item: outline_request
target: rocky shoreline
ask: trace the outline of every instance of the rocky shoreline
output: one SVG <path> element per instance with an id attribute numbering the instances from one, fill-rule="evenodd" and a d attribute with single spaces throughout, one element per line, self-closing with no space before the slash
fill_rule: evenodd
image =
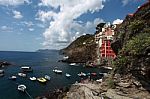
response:
<path id="1" fill-rule="evenodd" d="M 3 67 L 7 66 L 12 65 L 10 62 L 4 61 L 0 61 L 0 67 Z"/>

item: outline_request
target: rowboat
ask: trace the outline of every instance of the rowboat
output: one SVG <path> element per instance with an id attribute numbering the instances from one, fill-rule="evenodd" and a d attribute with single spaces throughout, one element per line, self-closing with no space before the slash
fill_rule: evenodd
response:
<path id="1" fill-rule="evenodd" d="M 26 77 L 26 74 L 22 73 L 18 73 L 18 76 L 25 77 Z"/>
<path id="2" fill-rule="evenodd" d="M 47 80 L 45 78 L 41 77 L 42 78 L 37 78 L 38 81 L 42 83 L 45 83 Z"/>
<path id="3" fill-rule="evenodd" d="M 24 72 L 32 72 L 34 70 L 32 68 L 27 66 L 23 66 L 22 68 L 21 66 L 21 70 Z"/>
<path id="4" fill-rule="evenodd" d="M 44 78 L 47 80 L 50 80 L 51 78 L 51 77 L 47 75 L 46 74 Z"/>
<path id="5" fill-rule="evenodd" d="M 26 90 L 26 86 L 21 84 L 22 85 L 18 85 L 18 90 L 24 92 Z"/>
<path id="6" fill-rule="evenodd" d="M 14 76 L 10 76 L 9 79 L 12 80 L 16 80 L 17 77 L 13 75 Z"/>
<path id="7" fill-rule="evenodd" d="M 31 77 L 29 78 L 31 81 L 35 81 L 36 79 L 36 77 Z"/>
<path id="8" fill-rule="evenodd" d="M 70 77 L 71 75 L 67 73 L 65 75 L 66 77 Z"/>

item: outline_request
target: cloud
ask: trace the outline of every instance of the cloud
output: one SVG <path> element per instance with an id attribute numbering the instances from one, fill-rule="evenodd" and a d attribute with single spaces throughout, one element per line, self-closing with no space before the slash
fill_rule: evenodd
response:
<path id="1" fill-rule="evenodd" d="M 6 26 L 1 26 L 0 30 L 1 28 L 1 31 L 6 32 L 12 32 L 13 30 L 13 28 Z"/>
<path id="2" fill-rule="evenodd" d="M 50 21 L 50 25 L 45 31 L 43 34 L 45 41 L 43 44 L 45 47 L 54 47 L 59 48 L 63 46 L 63 47 L 70 43 L 71 42 L 73 37 L 78 34 L 78 35 L 82 35 L 84 33 L 92 33 L 95 31 L 91 31 L 94 26 L 95 29 L 94 24 L 101 19 L 97 19 L 92 22 L 88 22 L 84 24 L 80 21 L 74 21 L 82 15 L 88 13 L 93 13 L 100 10 L 101 9 L 103 9 L 104 5 L 102 4 L 106 1 L 104 0 L 66 0 L 41 0 L 40 4 L 38 5 L 42 6 L 46 6 L 51 7 L 56 10 L 57 9 L 59 9 L 59 12 L 56 13 L 56 12 L 52 10 L 47 12 L 42 11 L 38 11 L 40 12 L 39 17 L 43 22 L 48 20 Z M 82 27 L 86 26 L 85 27 L 85 28 Z"/>
<path id="3" fill-rule="evenodd" d="M 13 17 L 17 19 L 20 19 L 24 17 L 21 15 L 21 12 L 14 10 L 16 11 L 13 11 L 14 16 Z"/>
<path id="4" fill-rule="evenodd" d="M 30 26 L 36 25 L 32 23 L 34 22 L 30 21 L 24 21 L 20 23 L 27 25 L 27 27 L 32 27 Z"/>
<path id="5" fill-rule="evenodd" d="M 129 1 L 130 0 L 122 0 L 122 2 L 123 6 L 127 5 Z"/>
<path id="6" fill-rule="evenodd" d="M 30 32 L 34 31 L 34 28 L 29 28 L 29 31 L 32 31 Z"/>
<path id="7" fill-rule="evenodd" d="M 40 21 L 44 22 L 52 20 L 53 17 L 55 17 L 56 13 L 52 11 L 49 11 L 47 12 L 39 10 L 36 16 L 39 17 L 35 19 L 37 20 L 41 20 Z"/>
<path id="8" fill-rule="evenodd" d="M 123 7 L 124 6 L 125 6 L 131 2 L 137 2 L 139 0 L 122 0 Z"/>
<path id="9" fill-rule="evenodd" d="M 113 21 L 113 24 L 121 24 L 123 21 L 124 20 L 118 19 L 117 19 Z"/>
<path id="10" fill-rule="evenodd" d="M 29 0 L 0 0 L 0 5 L 9 6 L 7 5 L 15 6 L 25 4 L 25 3 L 30 4 L 32 2 Z"/>

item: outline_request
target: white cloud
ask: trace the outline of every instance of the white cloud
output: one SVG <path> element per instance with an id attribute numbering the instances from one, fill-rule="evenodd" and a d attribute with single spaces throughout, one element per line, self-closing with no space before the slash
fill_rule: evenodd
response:
<path id="1" fill-rule="evenodd" d="M 7 5 L 15 6 L 25 4 L 25 3 L 30 4 L 31 3 L 30 0 L 0 0 L 0 5 L 9 6 Z"/>
<path id="2" fill-rule="evenodd" d="M 127 5 L 128 4 L 130 0 L 122 0 L 123 6 Z"/>
<path id="3" fill-rule="evenodd" d="M 32 31 L 30 32 L 34 31 L 34 28 L 29 28 L 29 31 Z"/>
<path id="4" fill-rule="evenodd" d="M 30 21 L 26 22 L 28 21 L 24 21 L 20 23 L 27 25 L 27 27 L 30 27 L 34 25 L 33 22 Z"/>
<path id="5" fill-rule="evenodd" d="M 49 11 L 47 12 L 39 10 L 36 16 L 39 17 L 35 19 L 37 20 L 41 20 L 40 21 L 44 22 L 52 20 L 53 17 L 55 17 L 56 13 L 52 11 Z"/>
<path id="6" fill-rule="evenodd" d="M 123 7 L 124 6 L 125 6 L 130 3 L 133 2 L 138 2 L 138 0 L 122 0 Z"/>
<path id="7" fill-rule="evenodd" d="M 121 24 L 123 21 L 124 20 L 118 19 L 117 19 L 113 21 L 113 24 Z"/>
<path id="8" fill-rule="evenodd" d="M 13 28 L 6 26 L 1 26 L 0 30 L 1 28 L 1 31 L 6 32 L 12 32 L 13 30 Z"/>
<path id="9" fill-rule="evenodd" d="M 43 16 L 38 18 L 42 21 L 50 20 L 50 24 L 49 28 L 47 28 L 43 34 L 44 38 L 45 38 L 45 42 L 43 44 L 44 46 L 49 47 L 53 47 L 59 48 L 66 45 L 67 44 L 72 40 L 72 36 L 73 37 L 78 34 L 78 35 L 82 35 L 83 33 L 87 33 L 91 32 L 92 28 L 91 30 L 92 27 L 96 28 L 93 25 L 97 23 L 100 19 L 97 19 L 93 22 L 88 22 L 85 24 L 79 21 L 80 22 L 74 21 L 82 15 L 88 13 L 86 12 L 90 12 L 92 13 L 96 11 L 98 11 L 104 7 L 103 2 L 105 2 L 105 0 L 68 0 L 41 0 L 40 6 L 49 6 L 55 8 L 53 9 L 57 9 L 60 8 L 60 12 L 54 13 L 56 12 L 51 11 L 47 12 L 41 11 L 39 11 L 43 13 L 42 14 L 38 14 L 39 16 Z M 82 27 L 86 26 L 85 27 L 85 28 Z M 46 18 L 48 17 L 49 19 Z M 93 30 L 92 32 L 94 32 Z"/>
<path id="10" fill-rule="evenodd" d="M 17 19 L 20 19 L 24 17 L 21 15 L 21 12 L 14 10 L 16 11 L 13 11 L 14 16 L 13 17 Z"/>

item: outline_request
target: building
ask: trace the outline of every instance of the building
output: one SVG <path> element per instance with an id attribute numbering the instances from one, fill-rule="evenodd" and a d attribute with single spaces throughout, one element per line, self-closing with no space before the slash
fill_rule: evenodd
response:
<path id="1" fill-rule="evenodd" d="M 101 29 L 96 31 L 98 32 L 95 33 L 95 41 L 98 46 L 97 47 L 98 51 L 97 49 L 98 53 L 97 51 L 99 61 L 102 61 L 104 59 L 108 59 L 106 60 L 110 59 L 114 59 L 116 56 L 114 52 L 111 47 L 111 42 L 113 39 L 114 34 L 114 30 L 116 26 L 114 25 L 109 24 L 111 23 L 105 23 L 107 24 L 103 25 L 103 27 L 97 29 Z"/>

